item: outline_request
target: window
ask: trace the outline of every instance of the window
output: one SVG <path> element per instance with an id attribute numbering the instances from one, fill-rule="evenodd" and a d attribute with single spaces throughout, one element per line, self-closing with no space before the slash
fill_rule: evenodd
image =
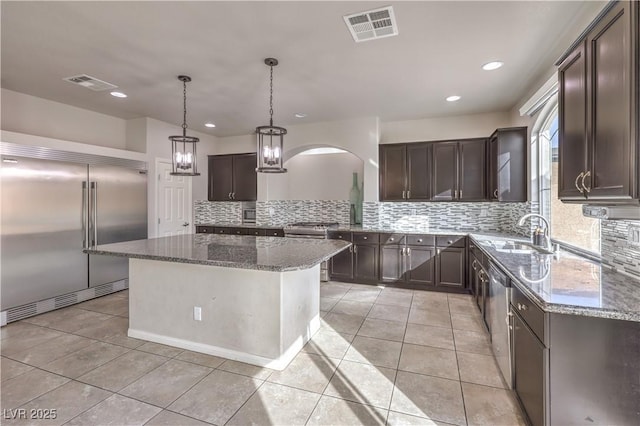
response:
<path id="1" fill-rule="evenodd" d="M 555 102 L 555 105 L 545 117 L 541 117 L 543 124 L 538 135 L 539 147 L 540 191 L 540 210 L 542 215 L 549 219 L 551 226 L 551 238 L 560 244 L 567 245 L 589 252 L 600 254 L 600 220 L 589 218 L 582 216 L 582 204 L 569 204 L 561 202 L 558 198 L 558 125 L 557 98 L 553 97 L 549 102 Z"/>

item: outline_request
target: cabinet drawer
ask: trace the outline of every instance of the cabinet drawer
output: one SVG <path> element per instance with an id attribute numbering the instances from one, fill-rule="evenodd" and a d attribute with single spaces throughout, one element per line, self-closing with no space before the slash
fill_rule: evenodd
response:
<path id="1" fill-rule="evenodd" d="M 435 246 L 435 236 L 431 235 L 407 235 L 407 245 L 422 246 Z"/>
<path id="2" fill-rule="evenodd" d="M 215 232 L 215 228 L 210 226 L 196 226 L 196 233 L 213 233 Z"/>
<path id="3" fill-rule="evenodd" d="M 218 234 L 231 234 L 232 232 L 232 228 L 226 227 L 215 227 L 215 233 Z"/>
<path id="4" fill-rule="evenodd" d="M 375 233 L 353 233 L 353 242 L 357 244 L 379 244 L 379 234 Z"/>
<path id="5" fill-rule="evenodd" d="M 437 247 L 456 247 L 465 248 L 465 236 L 456 236 L 438 235 L 436 237 Z"/>
<path id="6" fill-rule="evenodd" d="M 347 231 L 331 231 L 329 232 L 328 233 L 328 239 L 338 239 L 346 241 L 352 241 L 352 236 L 351 232 Z"/>
<path id="7" fill-rule="evenodd" d="M 272 229 L 265 229 L 265 236 L 278 237 L 284 237 L 284 233 L 283 229 L 276 229 L 270 228 Z"/>
<path id="8" fill-rule="evenodd" d="M 406 238 L 404 234 L 380 234 L 379 237 L 380 244 L 389 245 L 404 245 L 405 243 Z"/>
<path id="9" fill-rule="evenodd" d="M 515 286 L 512 286 L 511 301 L 513 308 L 524 320 L 529 327 L 543 343 L 544 341 L 544 312 Z"/>

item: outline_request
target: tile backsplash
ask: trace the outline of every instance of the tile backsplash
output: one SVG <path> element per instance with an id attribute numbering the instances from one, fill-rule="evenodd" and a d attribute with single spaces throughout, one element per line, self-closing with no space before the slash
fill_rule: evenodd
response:
<path id="1" fill-rule="evenodd" d="M 370 202 L 365 202 L 363 206 L 363 225 L 367 227 L 376 227 L 403 230 L 427 231 L 431 229 L 453 229 L 463 231 L 506 232 L 529 235 L 528 229 L 523 227 L 517 227 L 516 223 L 521 216 L 532 211 L 532 208 L 538 208 L 532 203 L 480 203 L 440 202 L 436 203 Z"/>
<path id="2" fill-rule="evenodd" d="M 640 246 L 632 243 L 629 239 L 629 226 L 640 226 L 640 221 L 622 220 L 601 220 L 601 255 L 603 262 L 608 264 L 623 272 L 636 276 L 640 278 Z"/>
<path id="3" fill-rule="evenodd" d="M 241 202 L 212 202 L 205 200 L 196 200 L 194 203 L 194 210 L 195 224 L 209 224 L 219 222 L 225 222 L 240 223 L 242 220 L 242 211 Z"/>
<path id="4" fill-rule="evenodd" d="M 313 222 L 317 221 L 326 222 L 337 222 L 342 226 L 348 226 L 350 222 L 350 203 L 346 200 L 272 200 L 270 201 L 258 201 L 256 204 L 256 223 L 259 225 L 275 225 L 279 226 L 297 222 Z"/>

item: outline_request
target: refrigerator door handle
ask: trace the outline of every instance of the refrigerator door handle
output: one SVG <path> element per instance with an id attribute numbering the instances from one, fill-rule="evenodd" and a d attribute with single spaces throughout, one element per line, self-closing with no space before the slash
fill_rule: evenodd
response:
<path id="1" fill-rule="evenodd" d="M 87 182 L 83 180 L 82 185 L 82 202 L 81 223 L 82 241 L 82 245 L 83 249 L 88 248 L 89 231 L 87 225 L 88 215 Z"/>
<path id="2" fill-rule="evenodd" d="M 97 238 L 97 206 L 98 202 L 97 193 L 97 182 L 93 181 L 95 182 L 90 182 L 91 196 L 92 200 L 91 201 L 90 213 L 91 217 L 91 245 L 94 246 L 98 245 Z"/>

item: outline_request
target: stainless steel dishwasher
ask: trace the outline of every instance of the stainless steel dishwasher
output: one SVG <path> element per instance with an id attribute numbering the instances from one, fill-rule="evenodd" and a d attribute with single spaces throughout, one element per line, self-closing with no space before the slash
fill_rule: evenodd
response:
<path id="1" fill-rule="evenodd" d="M 509 303 L 511 294 L 510 279 L 497 267 L 491 262 L 489 269 L 489 279 L 490 281 L 488 310 L 491 339 L 493 352 L 504 379 L 509 388 L 513 388 L 511 353 L 511 335 L 509 327 L 510 323 L 509 314 Z"/>

